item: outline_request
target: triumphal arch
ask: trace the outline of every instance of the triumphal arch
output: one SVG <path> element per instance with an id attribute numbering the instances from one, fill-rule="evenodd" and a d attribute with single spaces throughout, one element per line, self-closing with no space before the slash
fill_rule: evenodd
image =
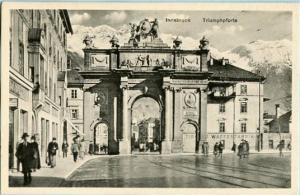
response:
<path id="1" fill-rule="evenodd" d="M 206 140 L 207 130 L 207 87 L 210 74 L 207 67 L 208 49 L 208 40 L 204 37 L 200 41 L 198 50 L 181 50 L 181 40 L 176 38 L 172 47 L 164 43 L 159 37 L 157 20 L 152 21 L 145 19 L 138 24 L 131 24 L 131 34 L 128 42 L 120 46 L 116 35 L 110 40 L 111 48 L 105 49 L 98 49 L 94 47 L 92 37 L 86 36 L 84 40 L 86 47 L 84 51 L 84 69 L 80 73 L 84 80 L 84 130 L 85 138 L 99 147 L 108 147 L 108 154 L 129 154 L 137 152 L 176 153 L 186 152 L 193 153 L 198 152 L 201 145 Z"/>

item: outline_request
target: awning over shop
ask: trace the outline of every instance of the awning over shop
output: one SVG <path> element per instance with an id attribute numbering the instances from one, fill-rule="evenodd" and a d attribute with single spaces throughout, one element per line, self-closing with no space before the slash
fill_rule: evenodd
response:
<path id="1" fill-rule="evenodd" d="M 63 119 L 68 122 L 71 127 L 77 131 L 75 132 L 77 132 L 81 135 L 86 135 L 77 128 L 73 123 L 71 123 L 73 122 L 68 119 Z"/>

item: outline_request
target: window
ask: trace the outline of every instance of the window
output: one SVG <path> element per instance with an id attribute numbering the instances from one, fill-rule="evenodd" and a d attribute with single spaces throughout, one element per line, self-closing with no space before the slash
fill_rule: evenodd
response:
<path id="1" fill-rule="evenodd" d="M 44 84 L 45 88 L 45 94 L 48 96 L 49 93 L 48 92 L 49 88 L 48 90 L 48 75 L 47 68 L 44 70 L 46 70 L 45 73 L 45 86 Z"/>
<path id="2" fill-rule="evenodd" d="M 19 44 L 18 53 L 18 70 L 21 75 L 24 75 L 24 51 L 23 36 L 24 32 L 23 34 L 23 22 L 21 18 L 22 17 L 18 17 L 18 46 Z"/>
<path id="3" fill-rule="evenodd" d="M 44 37 L 47 37 L 47 27 L 46 23 L 44 23 L 43 28 L 44 33 Z"/>
<path id="4" fill-rule="evenodd" d="M 71 98 L 77 98 L 77 90 L 71 90 Z"/>
<path id="5" fill-rule="evenodd" d="M 219 131 L 220 133 L 225 132 L 225 122 L 220 122 L 219 125 Z"/>
<path id="6" fill-rule="evenodd" d="M 220 92 L 220 96 L 225 96 L 226 95 L 226 91 L 225 87 L 221 87 L 219 88 Z"/>
<path id="7" fill-rule="evenodd" d="M 34 82 L 34 67 L 33 66 L 29 66 L 28 73 L 29 71 L 29 78 L 31 82 Z"/>
<path id="8" fill-rule="evenodd" d="M 226 104 L 223 103 L 219 104 L 219 111 L 220 113 L 224 113 L 225 111 L 225 105 Z"/>
<path id="9" fill-rule="evenodd" d="M 20 111 L 20 133 L 23 134 L 24 132 L 28 132 L 28 115 L 27 111 L 21 110 Z"/>
<path id="10" fill-rule="evenodd" d="M 273 149 L 274 148 L 274 144 L 273 140 L 269 140 L 269 149 Z"/>
<path id="11" fill-rule="evenodd" d="M 240 92 L 241 94 L 246 95 L 247 93 L 247 85 L 241 85 Z"/>
<path id="12" fill-rule="evenodd" d="M 241 109 L 240 107 L 241 111 L 240 109 L 241 113 L 247 113 L 247 102 L 241 102 Z"/>
<path id="13" fill-rule="evenodd" d="M 59 63 L 59 51 L 57 51 L 57 56 L 55 57 L 57 57 L 56 61 L 57 65 L 57 70 L 59 71 L 60 70 Z"/>
<path id="14" fill-rule="evenodd" d="M 63 66 L 62 57 L 60 60 L 60 71 L 63 71 L 64 67 Z"/>
<path id="15" fill-rule="evenodd" d="M 22 75 L 24 75 L 24 47 L 23 43 L 20 42 L 19 45 L 19 57 L 18 61 L 19 67 L 19 73 Z"/>
<path id="16" fill-rule="evenodd" d="M 78 119 L 78 110 L 76 109 L 72 109 L 71 112 L 72 116 L 72 119 Z"/>
<path id="17" fill-rule="evenodd" d="M 62 106 L 62 97 L 60 96 L 58 97 L 59 105 Z"/>
<path id="18" fill-rule="evenodd" d="M 241 132 L 245 133 L 246 131 L 247 133 L 247 127 L 246 123 L 241 123 Z"/>
<path id="19" fill-rule="evenodd" d="M 43 91 L 44 87 L 44 79 L 45 81 L 44 77 L 45 73 L 44 75 L 44 59 L 41 55 L 40 58 L 40 86 Z"/>
<path id="20" fill-rule="evenodd" d="M 285 148 L 285 140 L 281 140 L 282 142 L 283 148 Z"/>

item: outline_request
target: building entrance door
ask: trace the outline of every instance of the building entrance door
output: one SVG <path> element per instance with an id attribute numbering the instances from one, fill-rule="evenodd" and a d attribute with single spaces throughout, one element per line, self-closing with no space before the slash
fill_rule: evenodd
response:
<path id="1" fill-rule="evenodd" d="M 160 117 L 161 119 L 160 107 L 156 100 L 150 97 L 142 97 L 135 101 L 132 107 L 131 135 L 131 149 L 132 153 L 160 153 L 161 141 L 161 134 Z"/>
<path id="2" fill-rule="evenodd" d="M 94 133 L 94 153 L 97 154 L 107 154 L 108 152 L 108 125 L 105 123 L 98 123 L 100 124 L 96 125 Z"/>
<path id="3" fill-rule="evenodd" d="M 182 128 L 183 130 L 183 152 L 186 153 L 194 153 L 196 150 L 196 127 L 194 125 L 190 124 L 184 124 Z"/>
<path id="4" fill-rule="evenodd" d="M 17 148 L 15 148 L 17 144 L 16 143 L 14 139 L 15 138 L 14 131 L 14 111 L 10 109 L 9 112 L 9 168 L 13 168 L 14 166 L 14 156 L 16 149 Z"/>

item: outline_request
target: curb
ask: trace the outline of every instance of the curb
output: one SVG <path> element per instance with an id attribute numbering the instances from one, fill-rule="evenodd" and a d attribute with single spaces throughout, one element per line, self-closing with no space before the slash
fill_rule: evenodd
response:
<path id="1" fill-rule="evenodd" d="M 72 174 L 74 171 L 75 171 L 87 162 L 94 159 L 99 158 L 99 156 L 92 156 L 91 158 L 81 161 L 78 163 L 77 164 L 77 165 L 64 176 L 63 179 L 68 180 L 68 179 Z"/>

